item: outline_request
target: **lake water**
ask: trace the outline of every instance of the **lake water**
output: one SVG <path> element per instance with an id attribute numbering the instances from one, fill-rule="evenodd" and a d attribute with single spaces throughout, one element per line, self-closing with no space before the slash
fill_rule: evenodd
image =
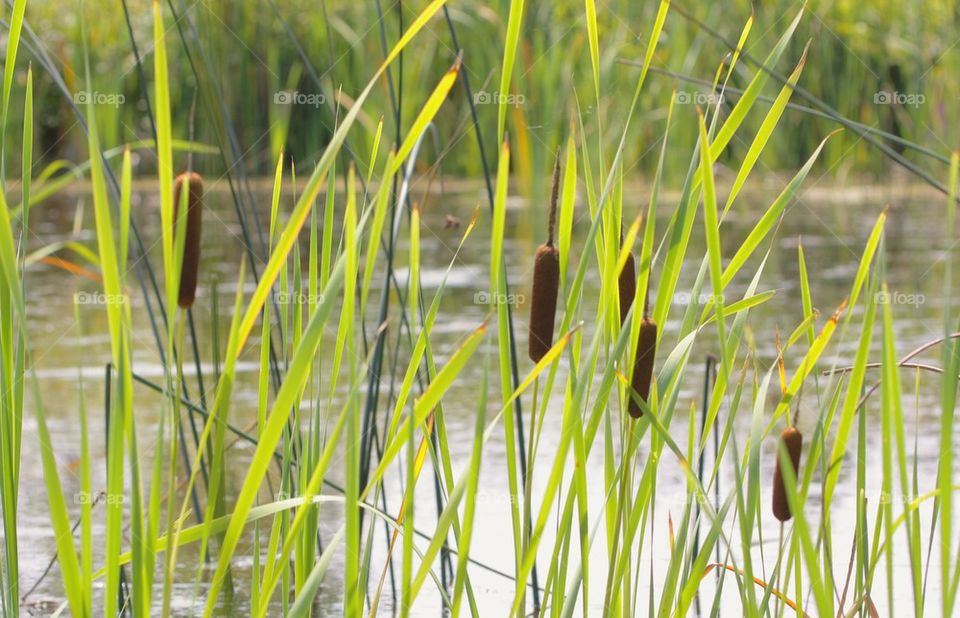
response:
<path id="1" fill-rule="evenodd" d="M 947 245 L 944 198 L 920 188 L 892 187 L 840 187 L 809 191 L 789 209 L 772 244 L 760 289 L 778 291 L 773 300 L 751 313 L 750 325 L 764 370 L 775 357 L 775 332 L 787 337 L 802 319 L 796 248 L 802 236 L 815 307 L 828 316 L 848 294 L 866 238 L 882 209 L 890 203 L 885 245 L 899 356 L 942 334 L 943 255 Z M 111 356 L 103 307 L 94 303 L 79 305 L 80 324 L 74 318 L 74 294 L 96 295 L 96 283 L 40 263 L 28 271 L 28 317 L 33 358 L 69 504 L 76 509 L 78 489 L 80 383 L 90 412 L 95 491 L 104 487 L 103 399 L 105 366 Z M 444 226 L 448 214 L 466 223 L 474 206 L 481 203 L 481 221 L 451 273 L 433 340 L 439 364 L 489 314 L 483 299 L 488 279 L 489 218 L 481 184 L 453 182 L 445 197 L 426 200 L 423 211 L 422 254 L 424 292 L 430 299 L 463 231 Z M 238 219 L 223 185 L 208 191 L 209 214 L 205 214 L 201 284 L 195 315 L 206 386 L 212 390 L 211 298 L 216 292 L 224 316 L 231 305 L 242 249 Z M 40 579 L 55 551 L 37 448 L 36 426 L 29 412 L 25 420 L 20 512 L 21 594 Z M 512 571 L 510 518 L 503 439 L 500 431 L 485 449 L 472 556 L 479 562 L 507 573 Z M 30 249 L 61 240 L 79 240 L 95 248 L 90 197 L 81 188 L 32 212 Z M 909 436 L 916 437 L 918 474 L 929 489 L 936 474 L 939 423 L 937 381 L 929 375 L 915 398 L 912 373 L 904 372 L 904 392 Z M 647 597 L 648 570 L 663 570 L 669 550 L 664 541 L 668 517 L 680 518 L 686 497 L 682 472 L 669 457 L 661 461 L 655 522 L 660 537 L 642 555 L 641 598 Z M 455 469 L 459 471 L 469 457 L 481 363 L 471 363 L 443 403 Z M 505 248 L 513 291 L 522 296 L 528 294 L 536 225 L 527 205 L 517 199 L 510 204 Z M 729 257 L 782 186 L 783 180 L 752 188 L 731 212 L 722 234 L 725 255 Z M 847 462 L 834 505 L 834 567 L 840 580 L 846 571 L 855 511 L 853 465 Z M 138 288 L 132 287 L 136 373 L 159 382 L 163 372 Z M 232 424 L 249 429 L 256 417 L 257 345 L 252 345 L 239 366 L 240 379 L 230 412 Z M 479 566 L 470 575 L 483 615 L 504 615 L 512 600 L 512 582 Z M 704 245 L 702 227 L 698 223 L 665 330 L 664 344 L 671 349 Z M 678 408 L 701 407 L 704 359 L 712 350 L 712 331 L 695 346 Z M 159 265 L 158 210 L 151 186 L 142 186 L 134 212 L 155 265 Z M 136 412 L 143 450 L 149 454 L 160 408 L 158 396 L 144 387 L 136 392 Z M 195 549 L 182 549 L 175 608 L 180 615 L 194 615 Z M 878 396 L 869 407 L 868 488 L 872 500 L 880 493 Z M 547 415 L 533 489 L 540 492 L 559 436 L 560 411 Z M 63 599 L 56 566 L 26 600 L 32 612 L 47 613 Z M 234 601 L 223 608 L 224 615 L 244 610 L 251 558 L 249 543 L 237 551 Z M 338 556 L 321 589 L 320 615 L 339 615 L 342 575 Z M 418 488 L 417 528 L 430 531 L 435 517 L 432 473 L 426 469 Z M 849 365 L 856 347 L 856 323 L 844 340 L 835 339 L 821 364 Z M 240 487 L 252 447 L 237 441 L 230 450 L 231 494 Z M 592 561 L 591 606 L 602 602 L 604 566 L 602 526 Z M 440 599 L 428 580 L 414 610 L 417 615 L 440 615 Z M 328 540 L 342 523 L 342 509 L 333 505 L 322 508 L 322 536 Z M 779 529 L 764 518 L 764 548 L 767 564 L 772 565 Z M 591 526 L 602 516 L 603 483 L 591 484 Z M 375 583 L 382 567 L 384 532 L 378 527 L 370 580 Z M 724 591 L 724 615 L 739 615 L 735 583 L 729 578 Z M 520 297 L 515 316 L 521 352 L 526 349 L 524 324 L 529 308 Z M 399 507 L 399 475 L 393 472 L 386 484 L 390 513 Z M 646 204 L 647 194 L 642 188 L 628 192 L 630 217 Z M 912 613 L 912 595 L 905 586 L 894 601 L 896 609 Z M 591 473 L 602 479 L 602 442 L 593 450 Z M 673 204 L 667 196 L 659 209 L 658 233 L 664 229 Z M 907 555 L 900 546 L 895 570 L 898 576 L 911 572 Z M 685 445 L 688 419 L 675 417 L 672 430 Z M 750 417 L 741 409 L 736 427 L 745 438 Z M 586 216 L 576 224 L 578 255 L 587 226 Z M 381 276 L 375 276 L 370 311 L 379 303 Z M 720 474 L 721 491 L 731 488 L 731 468 Z M 940 599 L 934 575 L 927 589 L 929 599 Z M 553 547 L 553 533 L 550 526 L 540 548 Z M 707 578 L 701 589 L 712 599 L 713 578 Z M 545 549 L 541 553 L 541 580 L 550 556 Z M 879 329 L 871 360 L 879 360 Z M 939 365 L 938 348 L 924 358 Z M 767 442 L 764 456 L 772 460 L 773 439 Z M 96 525 L 102 525 L 103 508 L 95 509 Z M 733 291 L 742 291 L 747 280 L 737 279 Z M 522 372 L 530 368 L 525 354 L 520 354 Z M 332 470 L 331 480 L 341 481 L 342 470 Z M 84 232 L 72 233 L 79 216 Z M 265 192 L 259 201 L 265 208 L 270 199 Z M 879 570 L 876 587 L 886 589 Z M 879 590 L 878 607 L 886 605 Z M 929 572 L 939 574 L 935 560 Z"/>

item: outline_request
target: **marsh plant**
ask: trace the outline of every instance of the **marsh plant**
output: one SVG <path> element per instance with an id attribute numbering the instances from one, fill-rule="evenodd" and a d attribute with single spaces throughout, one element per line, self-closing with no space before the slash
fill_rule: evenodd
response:
<path id="1" fill-rule="evenodd" d="M 794 41 L 807 9 L 761 24 L 778 32 L 756 44 L 752 17 L 715 63 L 708 98 L 647 87 L 689 25 L 666 0 L 657 3 L 632 44 L 609 48 L 595 2 L 575 6 L 584 65 L 569 63 L 578 95 L 565 110 L 538 110 L 539 98 L 518 88 L 531 20 L 553 3 L 494 3 L 503 26 L 497 37 L 456 36 L 470 27 L 459 7 L 441 0 L 403 3 L 397 32 L 379 18 L 380 56 L 364 51 L 351 71 L 365 80 L 304 106 L 293 95 L 264 108 L 280 129 L 270 132 L 270 203 L 255 203 L 245 173 L 245 142 L 220 87 L 217 53 L 181 2 L 119 3 L 128 19 L 152 23 L 150 40 L 131 40 L 149 136 L 129 142 L 112 133 L 117 110 L 94 95 L 75 99 L 42 41 L 28 25 L 25 0 L 10 1 L 2 89 L 4 189 L 0 194 L 0 485 L 3 519 L 2 614 L 18 616 L 24 598 L 17 519 L 22 452 L 38 452 L 56 555 L 54 611 L 75 615 L 422 615 L 428 606 L 453 615 L 847 615 L 952 614 L 960 575 L 952 445 L 960 358 L 951 283 L 959 155 L 929 156 L 907 141 L 945 195 L 940 216 L 949 236 L 941 334 L 908 355 L 899 349 L 886 265 L 886 210 L 879 206 L 845 280 L 845 299 L 816 298 L 802 243 L 786 253 L 780 243 L 803 183 L 841 127 L 886 146 L 887 134 L 838 115 L 805 108 L 823 130 L 812 144 L 781 138 L 779 126 L 818 50 Z M 55 253 L 67 272 L 93 272 L 97 288 L 74 300 L 97 311 L 111 346 L 103 414 L 86 409 L 87 376 L 78 376 L 77 467 L 65 472 L 46 412 L 44 385 L 34 368 L 25 297 L 30 292 L 30 266 Z M 437 140 L 479 164 L 479 203 L 440 266 L 423 232 L 431 202 L 414 190 L 415 180 L 434 177 L 444 155 Z M 86 137 L 86 161 L 34 170 L 34 73 L 41 71 L 73 109 Z M 36 254 L 30 214 L 79 177 L 88 181 L 93 221 L 88 241 Z M 213 181 L 219 176 L 236 214 L 243 259 L 229 266 L 232 298 L 220 299 L 205 256 Z M 905 430 L 906 366 L 939 392 L 937 475 L 917 475 L 917 444 Z M 734 236 L 730 220 L 744 209 L 741 192 L 769 156 L 803 152 L 797 170 L 769 189 L 746 234 Z M 449 279 L 465 247 L 479 247 L 486 260 L 469 290 L 486 317 L 456 332 L 456 346 L 438 344 L 461 302 Z M 506 247 L 508 204 L 534 175 L 537 198 L 524 205 L 543 244 L 517 257 Z M 289 157 L 300 114 L 333 105 L 335 121 L 314 158 Z M 754 320 L 787 283 L 800 290 L 799 319 L 784 333 L 758 331 Z M 79 10 L 82 69 L 70 74 L 87 93 L 101 92 L 89 59 L 95 42 Z M 655 156 L 638 199 L 628 199 L 638 134 Z M 630 88 L 618 107 L 605 100 L 611 49 Z M 499 59 L 491 84 L 476 84 L 470 44 Z M 504 515 L 502 538 L 481 536 L 477 514 L 493 505 Z M 446 420 L 454 400 L 470 402 L 472 425 L 455 436 Z M 405 57 L 447 54 L 445 70 L 403 71 Z M 134 351 L 147 344 L 163 359 L 159 376 L 144 376 Z M 764 269 L 772 258 L 796 263 L 796 281 L 770 281 Z M 550 144 L 533 147 L 526 113 L 549 123 Z M 159 208 L 133 208 L 133 183 L 147 183 Z M 881 469 L 865 469 L 868 435 L 881 435 Z M 255 366 L 253 396 L 239 396 L 242 367 Z M 197 328 L 214 332 L 212 351 L 197 345 Z M 496 602 L 477 582 L 496 572 Z M 95 453 L 90 435 L 105 426 L 104 453 Z M 940 356 L 939 368 L 911 362 L 920 353 Z M 854 509 L 851 529 L 836 524 L 839 509 Z M 133 324 L 146 321 L 154 340 L 135 338 Z M 158 421 L 145 428 L 144 406 L 159 406 Z M 196 141 L 185 108 L 211 141 Z M 667 485 L 686 499 L 664 507 Z M 706 352 L 712 356 L 706 377 L 694 370 Z M 774 357 L 757 348 L 759 339 L 777 343 Z M 448 33 L 450 49 L 431 43 L 437 32 Z M 491 493 L 486 484 L 493 474 L 505 491 Z M 135 180 L 135 158 L 152 162 Z M 693 272 L 693 284 L 681 287 L 681 270 Z"/>

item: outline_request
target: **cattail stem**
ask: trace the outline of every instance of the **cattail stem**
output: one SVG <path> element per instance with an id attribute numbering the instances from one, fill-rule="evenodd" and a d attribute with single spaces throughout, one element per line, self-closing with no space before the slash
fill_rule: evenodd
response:
<path id="1" fill-rule="evenodd" d="M 182 308 L 186 309 L 191 307 L 194 301 L 197 287 L 200 252 L 203 200 L 203 184 L 202 177 L 194 172 L 185 172 L 175 178 L 174 205 L 174 226 L 176 226 L 181 198 L 181 190 L 185 182 L 188 186 L 187 207 L 183 255 L 181 269 L 178 296 L 178 305 Z"/>
<path id="2" fill-rule="evenodd" d="M 791 519 L 792 515 L 783 476 L 781 451 L 785 449 L 795 478 L 798 470 L 803 440 L 801 432 L 794 426 L 784 429 L 779 439 L 774 477 L 772 505 L 773 514 L 780 522 L 785 522 Z"/>
<path id="3" fill-rule="evenodd" d="M 553 175 L 552 186 L 549 210 L 548 229 L 548 233 L 546 245 L 552 247 L 554 244 L 554 236 L 556 221 L 557 206 L 559 189 L 560 169 L 560 154 L 558 150 L 555 158 L 555 162 L 553 170 Z"/>

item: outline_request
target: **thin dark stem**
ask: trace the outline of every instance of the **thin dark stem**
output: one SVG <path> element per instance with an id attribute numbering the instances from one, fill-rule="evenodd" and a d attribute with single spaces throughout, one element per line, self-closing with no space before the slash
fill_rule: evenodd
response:
<path id="1" fill-rule="evenodd" d="M 554 238 L 559 187 L 560 175 L 560 152 L 558 151 L 555 158 L 555 162 L 553 168 L 553 174 L 552 187 L 549 208 L 548 233 L 546 245 L 553 248 L 554 242 Z"/>
<path id="2" fill-rule="evenodd" d="M 487 160 L 482 133 L 470 83 L 468 66 L 464 59 L 463 70 L 458 74 L 464 87 L 464 97 L 470 111 L 477 142 L 491 214 L 494 209 L 494 195 L 492 178 Z M 520 453 L 519 458 L 522 484 L 526 486 L 528 473 L 526 461 L 524 430 L 524 420 L 522 409 L 521 398 L 514 398 L 514 413 L 517 432 L 516 439 Z M 512 307 L 508 303 L 506 307 L 508 326 L 512 383 L 514 388 L 519 387 L 520 381 Z M 448 7 L 444 5 L 443 10 L 454 51 L 461 59 L 466 57 L 458 41 L 455 27 L 449 13 Z M 534 562 L 530 575 L 530 584 L 532 588 L 534 613 L 540 613 L 540 592 L 536 560 Z M 504 287 L 508 297 L 510 289 L 505 267 L 502 263 Z M 532 521 L 528 516 L 526 524 L 528 528 L 532 528 Z"/>
<path id="3" fill-rule="evenodd" d="M 713 356 L 708 355 L 705 360 L 705 366 L 703 388 L 703 395 L 701 411 L 701 423 L 700 428 L 701 440 L 706 428 L 712 380 L 713 367 L 715 360 Z M 700 507 L 698 502 L 695 508 L 696 513 L 694 519 L 697 523 L 694 529 L 693 554 L 694 559 L 699 553 L 700 543 Z M 702 487 L 705 464 L 705 449 L 700 448 L 697 471 L 698 481 Z M 695 606 L 696 616 L 701 614 L 700 596 L 698 591 L 695 597 Z M 714 432 L 715 436 L 719 432 Z"/>
<path id="4" fill-rule="evenodd" d="M 376 413 L 379 401 L 380 382 L 386 343 L 387 328 L 381 326 L 386 323 L 389 310 L 390 285 L 393 278 L 393 262 L 396 244 L 395 227 L 391 226 L 385 251 L 386 259 L 385 285 L 381 296 L 377 323 L 378 329 L 371 361 L 367 387 L 366 402 L 362 421 L 360 439 L 361 443 L 359 479 L 361 487 L 365 485 L 368 478 L 372 451 L 376 448 L 374 436 L 376 423 Z M 395 144 L 399 145 L 402 140 L 401 111 L 397 93 L 395 89 L 392 68 L 388 66 L 385 75 L 388 88 L 389 99 L 394 118 L 395 132 L 394 136 Z M 385 58 L 388 53 L 386 27 L 381 0 L 377 0 L 378 28 L 381 49 Z M 392 180 L 390 211 L 390 220 L 395 221 L 398 205 L 398 179 L 395 175 Z M 396 593 L 394 582 L 392 555 L 390 561 L 391 591 L 395 602 Z M 389 526 L 384 523 L 384 533 L 389 540 L 391 535 Z M 361 529 L 363 524 L 364 513 L 361 509 L 359 514 Z M 402 31 L 402 10 L 400 10 L 401 27 Z"/>

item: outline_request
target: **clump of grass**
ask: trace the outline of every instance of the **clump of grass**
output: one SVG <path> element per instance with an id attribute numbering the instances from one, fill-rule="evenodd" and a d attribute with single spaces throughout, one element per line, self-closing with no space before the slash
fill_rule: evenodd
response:
<path id="1" fill-rule="evenodd" d="M 553 345 L 553 334 L 559 287 L 560 270 L 558 249 L 554 245 L 554 234 L 559 185 L 559 157 L 554 161 L 553 182 L 550 204 L 547 242 L 538 247 L 535 257 L 529 326 L 528 355 L 533 362 L 539 362 Z"/>
<path id="2" fill-rule="evenodd" d="M 649 316 L 646 305 L 640 328 L 631 380 L 631 386 L 645 403 L 649 400 L 649 396 L 653 373 L 654 362 L 656 353 L 657 334 L 658 330 L 656 322 Z M 634 418 L 639 418 L 644 414 L 637 400 L 631 396 L 628 407 L 628 412 Z"/>
<path id="3" fill-rule="evenodd" d="M 177 223 L 183 185 L 187 185 L 185 230 L 181 271 L 178 295 L 178 305 L 184 309 L 190 308 L 194 303 L 198 278 L 203 202 L 203 180 L 199 174 L 191 171 L 182 173 L 175 179 L 174 202 L 174 222 Z"/>
<path id="4" fill-rule="evenodd" d="M 774 475 L 773 488 L 772 508 L 774 516 L 781 522 L 789 521 L 792 515 L 783 476 L 781 451 L 785 450 L 788 456 L 794 476 L 798 471 L 803 439 L 802 433 L 793 425 L 785 429 L 781 434 L 779 442 Z"/>
<path id="5" fill-rule="evenodd" d="M 92 505 L 82 505 L 80 549 L 76 549 L 67 504 L 40 406 L 37 415 L 48 496 L 65 593 L 71 614 L 88 616 L 100 594 L 108 615 L 170 613 L 183 545 L 200 543 L 196 581 L 207 580 L 205 615 L 213 615 L 235 579 L 234 561 L 253 539 L 250 614 L 308 616 L 334 555 L 344 555 L 342 606 L 349 617 L 377 613 L 387 574 L 399 615 L 410 615 L 437 570 L 437 592 L 455 617 L 463 600 L 479 616 L 471 580 L 480 563 L 469 549 L 489 506 L 478 503 L 484 447 L 502 424 L 513 539 L 503 545 L 514 561 L 512 616 L 559 615 L 596 607 L 601 583 L 604 611 L 616 615 L 685 615 L 710 594 L 707 573 L 717 571 L 712 614 L 727 608 L 722 577 L 730 578 L 744 615 L 764 615 L 773 596 L 800 613 L 792 599 L 813 599 L 817 615 L 837 615 L 836 592 L 830 549 L 837 540 L 827 517 L 855 419 L 864 450 L 868 414 L 858 414 L 871 349 L 878 280 L 870 266 L 881 251 L 882 215 L 861 260 L 850 304 L 869 283 L 860 348 L 851 379 L 834 386 L 818 383 L 818 435 L 839 435 L 829 461 L 824 441 L 811 440 L 810 465 L 788 495 L 778 462 L 776 492 L 790 525 L 775 569 L 752 549 L 764 541 L 750 514 L 761 507 L 753 457 L 818 363 L 836 329 L 840 311 L 817 333 L 805 266 L 800 266 L 804 320 L 791 342 L 808 330 L 809 349 L 790 382 L 782 370 L 781 401 L 764 429 L 767 380 L 761 381 L 748 313 L 761 310 L 774 292 L 760 290 L 763 259 L 743 297 L 724 303 L 735 279 L 774 232 L 820 149 L 761 216 L 734 256 L 723 256 L 720 234 L 736 234 L 718 214 L 712 167 L 741 130 L 800 18 L 800 13 L 724 121 L 709 110 L 700 124 L 701 139 L 667 231 L 655 235 L 660 173 L 653 184 L 641 249 L 615 265 L 617 224 L 623 213 L 622 175 L 630 121 L 647 71 L 643 70 L 613 161 L 579 134 L 570 136 L 557 244 L 553 247 L 560 167 L 555 163 L 547 242 L 536 250 L 529 353 L 538 364 L 525 376 L 511 376 L 514 343 L 506 305 L 498 305 L 495 328 L 479 325 L 450 353 L 436 335 L 449 267 L 430 304 L 423 301 L 420 208 L 410 208 L 407 263 L 396 249 L 420 141 L 458 79 L 469 95 L 466 72 L 448 71 L 405 136 L 390 148 L 382 177 L 373 155 L 365 179 L 380 181 L 375 198 L 358 187 L 354 161 L 347 169 L 342 211 L 334 177 L 336 159 L 351 152 L 346 137 L 391 62 L 444 3 L 434 0 L 411 25 L 341 121 L 289 213 L 281 211 L 283 157 L 278 156 L 265 263 L 256 262 L 257 286 L 248 296 L 242 266 L 224 353 L 214 334 L 216 392 L 195 445 L 184 486 L 178 453 L 179 402 L 188 403 L 174 333 L 186 323 L 172 305 L 193 301 L 199 253 L 199 207 L 194 239 L 190 237 L 191 207 L 203 205 L 202 178 L 191 173 L 173 179 L 173 137 L 160 3 L 154 3 L 159 172 L 170 319 L 167 375 L 168 421 L 159 424 L 152 472 L 143 476 L 134 402 L 129 305 L 107 304 L 116 380 L 110 384 L 105 549 L 93 551 Z M 119 297 L 125 285 L 131 154 L 125 150 L 119 240 L 117 244 L 92 102 L 88 104 L 98 251 L 107 295 Z M 21 312 L 13 235 L 0 207 L 0 310 L 3 375 L 22 378 L 30 358 L 16 362 L 14 320 Z M 885 492 L 894 485 L 893 452 L 908 479 L 892 309 L 884 306 L 883 423 L 892 448 L 884 463 Z M 704 415 L 699 432 L 682 412 L 690 354 L 708 324 L 718 326 L 718 380 L 704 392 Z M 941 470 L 933 525 L 951 540 L 952 462 L 949 446 L 960 357 L 947 351 Z M 470 464 L 456 473 L 444 418 L 448 393 L 470 388 L 478 403 Z M 892 564 L 896 503 L 885 502 L 872 549 L 864 547 L 849 579 L 856 599 L 868 599 L 876 565 Z M 678 462 L 687 477 L 687 505 L 671 527 L 665 568 L 646 585 L 646 552 L 659 570 L 663 537 L 657 475 L 674 473 Z M 501 138 L 490 244 L 491 292 L 508 293 L 502 249 L 511 152 Z M 234 401 L 238 361 L 256 345 L 249 339 L 259 321 L 261 330 L 256 433 L 241 431 L 227 421 L 250 410 Z M 675 323 L 670 301 L 684 265 L 698 259 L 710 276 L 714 300 L 706 308 L 692 303 Z M 640 418 L 650 400 L 657 348 L 661 351 L 656 411 L 643 423 L 611 424 L 617 373 L 630 371 L 629 416 Z M 19 416 L 7 414 L 0 426 L 4 471 L 4 524 L 15 525 L 15 432 Z M 748 152 L 737 187 L 760 157 L 793 89 L 785 85 Z M 403 548 L 399 559 L 389 553 L 375 597 L 368 590 L 381 522 Z M 799 508 L 818 469 L 830 469 L 815 535 Z M 511 92 L 510 69 L 523 32 L 521 3 L 512 3 L 501 92 Z M 376 350 L 388 324 L 414 345 L 409 359 L 384 346 L 374 372 L 357 351 Z M 310 220 L 309 300 L 273 305 L 273 292 L 301 298 L 300 237 Z M 224 472 L 236 462 L 226 437 L 228 431 L 254 447 L 239 489 Z M 591 229 L 585 239 L 573 234 L 573 205 L 580 168 Z M 383 265 L 382 317 L 371 330 L 364 318 L 372 279 Z M 424 519 L 418 484 L 434 468 L 438 517 Z M 565 278 L 563 321 L 556 325 L 560 256 L 580 255 L 573 277 Z M 797 472 L 802 436 L 785 430 L 777 458 Z M 607 527 L 590 534 L 591 488 L 603 485 Z M 707 253 L 697 256 L 690 235 L 702 200 L 707 217 Z M 615 295 L 619 295 L 621 325 L 635 308 L 629 329 L 581 328 L 584 322 L 605 323 Z M 912 565 L 923 565 L 919 510 L 901 520 L 911 529 Z M 662 0 L 643 64 L 650 67 L 670 2 Z M 393 274 L 407 265 L 407 302 L 391 308 Z M 749 407 L 755 410 L 748 450 L 730 438 Z M 587 3 L 587 22 L 594 66 L 600 57 L 594 2 Z M 195 524 L 187 519 L 190 495 L 204 482 L 206 502 Z M 561 436 L 546 462 L 536 457 L 544 430 Z M 529 400 L 532 420 L 529 444 L 523 439 L 519 402 Z M 947 545 L 942 587 L 950 597 L 955 563 Z M 647 306 L 653 264 L 662 264 L 656 304 Z M 549 574 L 541 588 L 535 576 L 538 557 L 550 555 Z M 490 361 L 500 364 L 500 399 L 490 392 Z M 921 607 L 927 578 L 914 566 L 914 591 Z M 91 493 L 89 449 L 84 447 L 83 492 Z M 380 400 L 380 383 L 403 376 L 402 385 Z M 457 568 L 451 595 L 448 546 L 455 541 Z M 322 185 L 330 186 L 320 228 L 316 204 Z M 713 476 L 707 484 L 705 447 L 713 437 Z M 480 384 L 464 370 L 485 356 Z M 859 506 L 856 535 L 866 537 L 867 511 Z M 379 443 L 340 451 L 365 436 L 380 435 Z M 519 147 L 516 169 L 533 169 L 528 152 Z M 864 492 L 865 457 L 858 460 L 857 496 Z M 344 523 L 331 537 L 321 525 L 328 516 Z M 737 559 L 737 565 L 706 562 L 723 552 Z M 400 470 L 401 499 L 386 476 Z M 632 247 L 639 219 L 619 245 Z M 664 136 L 659 167 L 674 148 Z M 163 608 L 152 607 L 162 576 Z M 687 450 L 673 438 L 688 428 Z M 213 576 L 206 574 L 208 555 L 218 562 Z M 599 299 L 587 277 L 603 281 Z M 212 332 L 222 327 L 214 302 Z M 658 325 L 675 324 L 659 342 Z M 474 216 L 457 248 L 466 248 Z M 328 327 L 337 329 L 336 347 L 327 340 Z M 953 598 L 945 598 L 941 614 L 951 614 Z M 570 346 L 563 372 L 555 361 Z M 343 487 L 327 479 L 343 471 Z M 958 154 L 950 174 L 956 186 Z M 602 457 L 603 471 L 588 463 Z M 716 423 L 722 406 L 726 427 Z"/>

